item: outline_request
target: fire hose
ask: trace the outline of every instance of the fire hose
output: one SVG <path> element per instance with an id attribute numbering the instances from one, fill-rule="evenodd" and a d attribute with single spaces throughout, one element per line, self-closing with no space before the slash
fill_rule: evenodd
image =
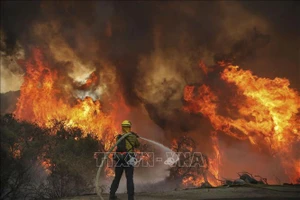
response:
<path id="1" fill-rule="evenodd" d="M 99 196 L 101 200 L 104 200 L 102 196 L 102 188 L 100 191 L 99 184 L 99 179 L 103 166 L 109 155 L 120 142 L 126 137 L 131 134 L 133 133 L 130 132 L 128 133 L 127 133 L 123 135 L 122 136 L 108 151 L 109 152 L 106 152 L 98 169 L 97 172 L 95 184 L 96 188 L 96 192 L 98 196 Z"/>

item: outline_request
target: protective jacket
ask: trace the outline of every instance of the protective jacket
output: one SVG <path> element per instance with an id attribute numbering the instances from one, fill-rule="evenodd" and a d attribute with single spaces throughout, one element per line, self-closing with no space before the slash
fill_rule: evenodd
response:
<path id="1" fill-rule="evenodd" d="M 137 138 L 138 138 L 137 134 L 133 133 L 129 135 L 123 140 L 125 140 L 126 148 L 127 152 L 134 152 L 134 149 L 139 147 L 140 145 L 140 144 Z"/>

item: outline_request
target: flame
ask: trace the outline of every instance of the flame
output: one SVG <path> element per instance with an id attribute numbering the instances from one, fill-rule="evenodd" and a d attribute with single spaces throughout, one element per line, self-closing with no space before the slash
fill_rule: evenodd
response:
<path id="1" fill-rule="evenodd" d="M 211 135 L 211 136 L 215 157 L 211 158 L 209 158 L 209 172 L 214 176 L 212 177 L 208 176 L 208 182 L 213 186 L 218 186 L 219 184 L 218 180 L 219 178 L 219 168 L 221 164 L 221 155 L 217 137 L 216 132 L 213 132 Z"/>
<path id="2" fill-rule="evenodd" d="M 90 96 L 83 99 L 75 98 L 62 86 L 61 82 L 65 80 L 65 77 L 59 77 L 57 71 L 49 67 L 44 60 L 41 50 L 37 49 L 34 49 L 32 58 L 25 62 L 25 67 L 26 71 L 21 89 L 20 97 L 14 114 L 19 119 L 35 122 L 40 126 L 45 127 L 51 127 L 54 125 L 54 121 L 64 121 L 67 127 L 79 127 L 85 134 L 89 133 L 93 133 L 97 135 L 99 139 L 107 140 L 106 147 L 112 145 L 108 142 L 112 140 L 117 131 L 118 121 L 120 116 L 117 111 L 122 110 L 122 113 L 128 113 L 129 109 L 126 105 L 124 99 L 119 95 L 118 102 L 110 102 L 112 109 L 107 112 L 103 112 L 102 103 L 98 100 L 93 100 Z M 82 89 L 86 88 L 93 84 L 95 84 L 98 79 L 96 74 L 93 72 L 83 85 Z"/>
<path id="3" fill-rule="evenodd" d="M 79 86 L 78 89 L 83 90 L 85 90 L 91 87 L 92 86 L 94 86 L 97 82 L 98 78 L 95 72 L 92 72 L 88 78 L 85 82 L 85 83 Z"/>
<path id="4" fill-rule="evenodd" d="M 253 75 L 251 71 L 247 70 L 243 70 L 236 66 L 228 65 L 221 74 L 221 78 L 228 84 L 234 85 L 236 90 L 236 96 L 230 99 L 232 105 L 236 108 L 228 108 L 229 113 L 235 113 L 235 116 L 230 116 L 230 114 L 224 115 L 220 113 L 221 106 L 220 105 L 221 100 L 214 93 L 209 86 L 203 85 L 197 88 L 194 86 L 186 86 L 184 92 L 184 98 L 187 104 L 183 109 L 188 112 L 201 113 L 205 116 L 210 119 L 212 125 L 215 131 L 220 131 L 241 140 L 249 140 L 251 144 L 264 148 L 268 148 L 270 152 L 281 159 L 281 163 L 291 181 L 294 182 L 300 175 L 299 156 L 299 152 L 295 152 L 296 148 L 291 148 L 299 145 L 300 137 L 300 119 L 299 115 L 300 101 L 299 93 L 289 87 L 289 80 L 282 78 L 277 78 L 273 79 L 263 78 Z M 223 67 L 225 63 L 221 63 Z M 236 109 L 238 112 L 234 112 Z"/>
<path id="5" fill-rule="evenodd" d="M 204 180 L 203 176 L 190 176 L 188 177 L 184 177 L 182 181 L 182 185 L 187 187 L 190 186 L 194 186 L 198 187 L 202 185 L 201 184 L 205 181 Z"/>

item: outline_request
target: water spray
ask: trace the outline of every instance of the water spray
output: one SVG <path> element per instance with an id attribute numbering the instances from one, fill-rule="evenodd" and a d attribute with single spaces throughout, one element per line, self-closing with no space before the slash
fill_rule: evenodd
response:
<path id="1" fill-rule="evenodd" d="M 173 152 L 171 149 L 163 145 L 162 144 L 149 139 L 141 137 L 138 137 L 144 140 L 154 144 L 162 148 L 167 151 L 172 152 Z"/>

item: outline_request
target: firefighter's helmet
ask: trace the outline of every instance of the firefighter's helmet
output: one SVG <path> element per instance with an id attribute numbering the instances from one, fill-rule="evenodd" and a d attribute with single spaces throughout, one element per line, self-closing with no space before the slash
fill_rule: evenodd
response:
<path id="1" fill-rule="evenodd" d="M 131 127 L 132 124 L 131 123 L 129 120 L 124 120 L 121 125 L 123 127 Z"/>

